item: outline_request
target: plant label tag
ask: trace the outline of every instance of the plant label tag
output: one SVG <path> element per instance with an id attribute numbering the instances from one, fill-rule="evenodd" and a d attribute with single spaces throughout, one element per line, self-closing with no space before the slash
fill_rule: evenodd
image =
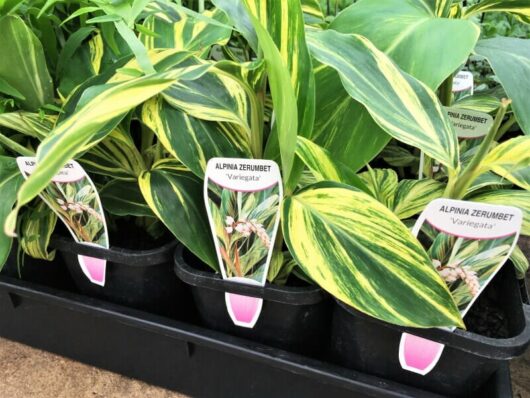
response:
<path id="1" fill-rule="evenodd" d="M 458 307 L 463 318 L 480 295 L 508 259 L 517 242 L 522 224 L 522 211 L 514 207 L 447 199 L 436 199 L 429 204 L 419 217 L 412 231 L 415 236 L 428 243 L 427 251 L 435 268 L 446 283 Z M 445 345 L 403 332 L 400 343 L 399 358 L 402 368 L 422 375 L 428 374 L 437 364 L 442 354 Z"/>
<path id="2" fill-rule="evenodd" d="M 39 195 L 44 202 L 52 209 L 66 226 L 76 242 L 81 244 L 105 248 L 109 248 L 108 232 L 104 213 L 98 193 L 94 184 L 83 168 L 76 161 L 71 160 L 56 174 L 49 185 Z M 101 286 L 105 286 L 106 260 L 78 254 L 78 260 L 83 272 L 91 282 Z M 17 164 L 23 176 L 27 179 L 33 172 L 37 165 L 35 157 L 17 157 Z"/>
<path id="3" fill-rule="evenodd" d="M 475 139 L 485 137 L 491 128 L 492 128 L 494 121 L 492 116 L 486 113 L 475 111 L 461 109 L 453 107 L 445 107 L 446 111 L 458 137 L 464 139 Z"/>
<path id="4" fill-rule="evenodd" d="M 283 197 L 282 182 L 278 165 L 274 161 L 227 158 L 211 158 L 207 164 L 204 183 L 204 197 L 219 264 L 223 279 L 239 283 L 260 286 L 265 285 L 279 222 L 280 203 Z M 264 299 L 225 292 L 225 299 L 228 312 L 235 325 L 248 328 L 254 327 L 260 315 Z"/>
<path id="5" fill-rule="evenodd" d="M 470 91 L 470 95 L 473 95 L 474 89 L 474 85 L 473 74 L 468 71 L 459 71 L 455 76 L 453 80 L 452 93 L 461 93 L 466 91 Z"/>

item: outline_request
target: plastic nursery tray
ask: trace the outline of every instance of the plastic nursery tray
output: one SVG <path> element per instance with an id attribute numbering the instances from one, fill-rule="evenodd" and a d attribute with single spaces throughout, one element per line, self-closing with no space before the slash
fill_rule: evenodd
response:
<path id="1" fill-rule="evenodd" d="M 0 275 L 0 336 L 55 353 L 99 367 L 196 397 L 338 397 L 440 397 L 433 394 L 317 360 L 276 349 L 181 322 L 79 295 Z M 503 367 L 480 390 L 477 397 L 512 397 L 508 367 Z"/>

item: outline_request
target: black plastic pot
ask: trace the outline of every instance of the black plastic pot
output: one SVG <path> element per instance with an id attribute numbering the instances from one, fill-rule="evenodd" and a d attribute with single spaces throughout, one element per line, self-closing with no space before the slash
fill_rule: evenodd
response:
<path id="1" fill-rule="evenodd" d="M 22 279 L 27 281 L 63 289 L 71 291 L 73 282 L 63 262 L 56 259 L 52 261 L 48 261 L 36 259 L 18 252 L 18 243 L 15 239 L 7 261 L 1 271 L 1 274 L 12 277 Z M 20 258 L 16 258 L 20 255 Z"/>
<path id="2" fill-rule="evenodd" d="M 129 308 L 0 275 L 0 336 L 96 366 L 196 397 L 207 398 L 243 397 L 248 398 L 290 398 L 294 397 L 315 398 L 343 398 L 394 397 L 436 398 L 440 396 L 401 384 L 340 367 L 323 361 L 295 354 L 179 321 L 150 314 Z M 465 398 L 510 398 L 512 395 L 508 368 L 504 366 L 481 387 L 477 394 Z"/>
<path id="3" fill-rule="evenodd" d="M 104 299 L 114 303 L 120 304 L 162 315 L 179 316 L 188 316 L 180 310 L 186 310 L 187 306 L 182 304 L 186 299 L 191 302 L 191 298 L 187 298 L 185 287 L 173 273 L 173 255 L 177 242 L 173 241 L 155 249 L 138 251 L 113 247 L 106 249 L 88 246 L 76 243 L 70 238 L 54 237 L 50 245 L 58 250 L 65 262 L 68 270 L 78 290 L 82 293 L 90 296 Z M 79 254 L 107 260 L 106 277 L 106 282 L 104 287 L 91 283 L 82 271 L 77 258 Z"/>
<path id="4" fill-rule="evenodd" d="M 493 300 L 503 311 L 506 317 L 509 338 L 497 339 L 462 330 L 456 330 L 452 333 L 441 329 L 409 329 L 387 324 L 362 314 L 340 302 L 336 303 L 333 316 L 332 337 L 332 356 L 334 361 L 344 366 L 438 393 L 454 396 L 470 396 L 486 380 L 510 359 L 522 355 L 530 342 L 530 306 L 522 303 L 521 291 L 512 266 L 507 264 L 497 275 L 484 292 L 475 305 L 483 298 Z M 446 346 L 439 362 L 429 374 L 423 376 L 401 369 L 398 356 L 400 339 L 402 332 L 408 332 L 414 335 L 445 344 Z"/>
<path id="5" fill-rule="evenodd" d="M 175 252 L 175 272 L 181 280 L 190 286 L 201 323 L 209 328 L 288 350 L 294 352 L 314 355 L 326 349 L 327 342 L 329 338 L 329 328 L 331 320 L 331 302 L 325 292 L 318 287 L 309 285 L 301 286 L 280 286 L 268 284 L 264 287 L 252 286 L 224 281 L 220 275 L 198 269 L 201 263 L 190 253 L 180 245 Z M 264 299 L 261 314 L 254 328 L 250 329 L 234 325 L 228 314 L 225 302 L 225 292 L 235 293 Z"/>

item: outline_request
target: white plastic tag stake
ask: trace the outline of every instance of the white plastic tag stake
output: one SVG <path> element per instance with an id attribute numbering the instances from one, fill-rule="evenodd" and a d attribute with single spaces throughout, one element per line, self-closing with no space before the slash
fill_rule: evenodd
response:
<path id="1" fill-rule="evenodd" d="M 493 125 L 494 121 L 492 116 L 487 113 L 480 112 L 456 108 L 457 107 L 446 107 L 445 109 L 458 137 L 464 139 L 475 139 L 485 137 Z"/>
<path id="2" fill-rule="evenodd" d="M 468 71 L 459 71 L 454 77 L 453 82 L 452 93 L 460 93 L 466 91 L 470 91 L 470 95 L 473 95 L 474 91 L 474 81 L 473 74 Z"/>
<path id="3" fill-rule="evenodd" d="M 417 237 L 422 228 L 430 228 L 430 236 L 435 237 L 429 250 L 434 266 L 446 282 L 455 299 L 463 318 L 477 299 L 510 256 L 518 240 L 522 223 L 522 213 L 520 209 L 512 207 L 446 199 L 437 199 L 430 203 L 420 216 L 411 232 Z M 445 345 L 406 333 L 402 333 L 399 350 L 399 360 L 403 369 L 425 376 L 437 365 Z"/>
<path id="4" fill-rule="evenodd" d="M 280 203 L 283 197 L 283 188 L 278 165 L 274 161 L 228 158 L 211 158 L 207 164 L 204 183 L 204 198 L 219 265 L 223 278 L 230 281 L 264 287 L 270 263 L 279 222 Z M 235 325 L 252 329 L 258 320 L 264 299 L 225 292 L 225 299 L 228 312 Z"/>
<path id="5" fill-rule="evenodd" d="M 98 247 L 109 248 L 108 230 L 103 209 L 96 187 L 84 169 L 76 161 L 71 160 L 55 175 L 51 182 L 39 196 L 57 215 L 60 220 L 65 224 L 75 241 L 81 244 Z M 101 286 L 105 286 L 106 266 L 106 260 L 78 254 L 78 260 L 83 272 L 91 282 Z M 36 167 L 36 157 L 17 157 L 17 163 L 22 175 L 27 179 Z"/>

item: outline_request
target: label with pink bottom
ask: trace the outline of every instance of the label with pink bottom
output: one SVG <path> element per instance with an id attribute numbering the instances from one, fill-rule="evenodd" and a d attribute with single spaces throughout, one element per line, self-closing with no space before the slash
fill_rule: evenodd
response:
<path id="1" fill-rule="evenodd" d="M 517 208 L 512 207 L 446 199 L 437 199 L 429 204 L 419 217 L 412 231 L 422 242 L 426 242 L 426 248 L 433 266 L 444 280 L 463 318 L 482 292 L 508 259 L 517 242 L 522 224 L 522 212 Z M 444 345 L 406 333 L 401 336 L 399 351 L 400 363 L 403 369 L 422 375 L 428 374 L 436 365 L 442 356 Z"/>
<path id="2" fill-rule="evenodd" d="M 109 248 L 108 232 L 105 217 L 99 196 L 94 184 L 83 168 L 76 161 L 71 160 L 55 175 L 51 182 L 39 196 L 57 215 L 66 226 L 77 243 L 98 247 Z M 87 256 L 79 255 L 78 260 L 83 272 L 91 282 L 101 286 L 105 286 L 106 260 Z M 33 172 L 37 164 L 36 157 L 17 157 L 17 163 L 22 174 L 26 179 Z"/>
<path id="3" fill-rule="evenodd" d="M 280 203 L 283 197 L 282 182 L 278 166 L 274 161 L 227 158 L 213 158 L 207 164 L 204 187 L 204 197 L 221 273 L 224 279 L 237 283 L 259 286 L 265 285 L 279 222 Z M 224 293 L 228 313 L 234 324 L 242 327 L 253 328 L 258 320 L 263 306 L 263 299 L 232 293 Z"/>

